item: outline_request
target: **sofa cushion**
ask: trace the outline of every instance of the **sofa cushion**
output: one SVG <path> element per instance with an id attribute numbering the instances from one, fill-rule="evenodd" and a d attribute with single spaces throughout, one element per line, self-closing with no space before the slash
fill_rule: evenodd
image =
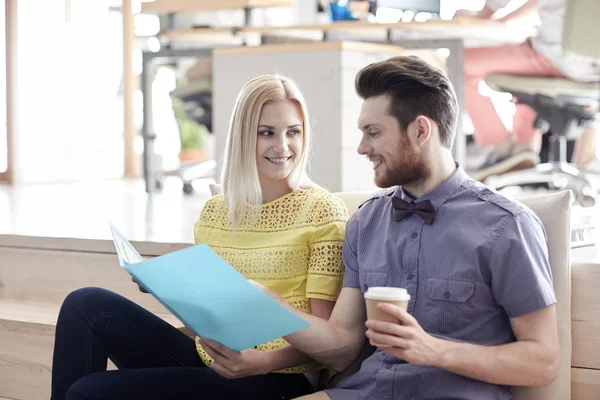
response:
<path id="1" fill-rule="evenodd" d="M 545 387 L 519 387 L 516 391 L 515 400 L 559 400 L 571 398 L 571 278 L 570 255 L 570 213 L 572 201 L 572 195 L 570 191 L 521 198 L 517 199 L 532 210 L 541 220 L 545 228 L 549 252 L 549 260 L 553 275 L 554 290 L 557 301 L 557 309 L 558 329 L 560 345 L 560 370 L 559 375 L 553 383 Z"/>

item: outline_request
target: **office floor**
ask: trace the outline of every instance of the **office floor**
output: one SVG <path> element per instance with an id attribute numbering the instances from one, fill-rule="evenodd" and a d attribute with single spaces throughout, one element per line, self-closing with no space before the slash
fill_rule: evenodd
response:
<path id="1" fill-rule="evenodd" d="M 143 180 L 121 180 L 71 184 L 35 184 L 10 187 L 0 183 L 0 234 L 48 237 L 59 237 L 93 239 L 112 239 L 108 224 L 110 220 L 129 240 L 171 243 L 193 243 L 193 226 L 210 194 L 208 184 L 214 180 L 199 180 L 194 182 L 195 192 L 191 195 L 182 194 L 181 181 L 174 177 L 166 177 L 162 191 L 149 195 L 145 193 Z M 593 241 L 600 243 L 600 205 L 592 208 L 573 207 L 572 227 L 593 223 L 596 226 Z M 544 191 L 533 191 L 513 193 L 517 196 L 540 193 Z M 592 253 L 583 252 L 584 258 L 600 256 L 597 250 Z"/>
<path id="2" fill-rule="evenodd" d="M 145 193 L 143 180 L 116 180 L 82 184 L 37 184 L 9 187 L 0 183 L 0 234 L 10 234 L 30 236 L 67 237 L 91 239 L 111 239 L 108 223 L 109 220 L 131 240 L 176 243 L 193 243 L 193 226 L 205 202 L 210 196 L 208 185 L 212 180 L 198 181 L 194 182 L 195 192 L 191 195 L 184 195 L 181 189 L 181 182 L 175 178 L 166 178 L 163 191 L 149 196 Z"/>

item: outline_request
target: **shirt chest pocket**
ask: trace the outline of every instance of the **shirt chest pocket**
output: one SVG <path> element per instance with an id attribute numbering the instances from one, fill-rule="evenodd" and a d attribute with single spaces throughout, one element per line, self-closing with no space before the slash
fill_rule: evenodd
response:
<path id="1" fill-rule="evenodd" d="M 474 312 L 474 305 L 473 298 L 475 290 L 475 282 L 464 281 L 438 277 L 432 277 L 427 279 L 425 287 L 426 296 L 426 303 L 427 327 L 423 327 L 431 333 L 449 334 L 462 329 L 469 325 L 472 321 Z"/>

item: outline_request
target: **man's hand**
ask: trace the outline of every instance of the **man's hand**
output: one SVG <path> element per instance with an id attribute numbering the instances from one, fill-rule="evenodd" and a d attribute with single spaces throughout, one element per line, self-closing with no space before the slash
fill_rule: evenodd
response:
<path id="1" fill-rule="evenodd" d="M 393 355 L 410 363 L 420 365 L 436 365 L 440 357 L 441 349 L 441 340 L 426 333 L 413 316 L 400 307 L 392 304 L 384 304 L 378 304 L 379 310 L 391 315 L 399 320 L 400 324 L 371 320 L 366 321 L 367 330 L 366 335 L 372 342 L 393 347 L 381 347 L 382 350 L 389 354 Z"/>
<path id="2" fill-rule="evenodd" d="M 199 340 L 204 349 L 213 360 L 211 368 L 220 375 L 229 379 L 243 378 L 248 376 L 263 375 L 272 371 L 269 365 L 269 353 L 253 350 L 245 350 L 240 352 L 232 350 L 221 344 L 206 338 L 200 338 Z"/>
<path id="3" fill-rule="evenodd" d="M 370 320 L 366 324 L 368 328 L 366 335 L 376 343 L 393 347 L 381 347 L 383 351 L 413 364 L 428 365 L 444 369 L 453 373 L 492 384 L 518 386 L 542 386 L 550 384 L 556 377 L 560 367 L 559 346 L 556 317 L 556 306 L 552 305 L 519 317 L 511 318 L 511 325 L 517 340 L 513 342 L 495 346 L 487 346 L 441 339 L 432 336 L 425 332 L 414 318 L 401 308 L 390 304 L 378 304 L 379 309 L 399 319 L 399 324 Z"/>

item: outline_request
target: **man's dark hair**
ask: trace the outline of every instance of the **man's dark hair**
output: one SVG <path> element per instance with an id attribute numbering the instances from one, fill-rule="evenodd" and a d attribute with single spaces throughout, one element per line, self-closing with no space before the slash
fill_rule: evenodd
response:
<path id="1" fill-rule="evenodd" d="M 403 132 L 420 115 L 426 116 L 438 124 L 442 144 L 448 148 L 452 147 L 458 115 L 458 105 L 454 90 L 448 79 L 441 70 L 414 56 L 398 56 L 387 60 L 371 64 L 363 68 L 356 77 L 355 85 L 358 95 L 365 100 L 369 98 L 384 95 L 391 95 L 391 104 L 389 113 L 397 119 Z"/>

